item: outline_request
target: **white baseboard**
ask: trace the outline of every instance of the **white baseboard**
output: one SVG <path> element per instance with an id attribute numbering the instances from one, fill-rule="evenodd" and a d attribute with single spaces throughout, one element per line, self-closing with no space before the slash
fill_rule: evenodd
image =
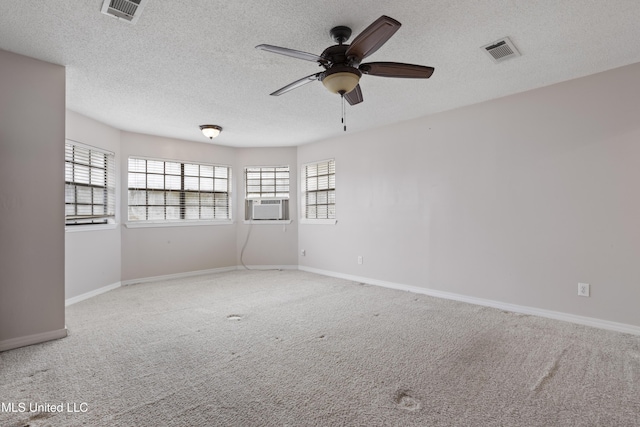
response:
<path id="1" fill-rule="evenodd" d="M 250 270 L 299 270 L 373 285 L 447 299 L 524 314 L 532 315 L 619 332 L 640 335 L 640 326 L 631 325 L 594 318 L 554 311 L 468 296 L 409 285 L 402 284 L 346 274 L 304 266 L 292 265 L 246 265 Z M 127 280 L 110 285 L 69 299 L 65 301 L 65 306 L 73 304 L 111 290 L 121 286 L 197 276 L 246 269 L 241 265 L 165 275 Z M 0 351 L 3 351 L 4 340 L 0 345 Z M 58 336 L 49 339 L 60 338 Z"/>
<path id="2" fill-rule="evenodd" d="M 227 267 L 196 271 L 149 277 L 129 280 L 115 283 L 65 300 L 65 306 L 69 306 L 76 303 L 115 289 L 121 286 L 126 286 L 134 284 L 183 278 L 202 275 L 245 269 L 243 266 L 234 266 L 232 267 Z M 298 270 L 298 265 L 250 265 L 248 269 L 263 270 Z"/>
<path id="3" fill-rule="evenodd" d="M 125 280 L 121 281 L 122 286 L 126 286 L 135 284 L 144 283 L 174 279 L 177 279 L 210 274 L 223 272 L 234 271 L 238 269 L 237 266 L 233 266 L 229 267 L 225 267 L 203 270 L 199 270 L 195 271 L 171 274 L 167 275 L 148 277 L 135 279 Z"/>
<path id="4" fill-rule="evenodd" d="M 298 265 L 246 265 L 247 269 L 246 267 L 241 265 L 237 266 L 237 270 L 245 270 L 245 269 L 262 271 L 269 270 L 297 270 L 299 269 Z"/>
<path id="5" fill-rule="evenodd" d="M 406 291 L 440 298 L 453 300 L 477 305 L 490 307 L 512 312 L 538 316 L 608 330 L 636 335 L 640 335 L 640 326 L 631 325 L 594 318 L 553 311 L 537 308 L 507 303 L 491 300 L 467 296 L 459 294 L 435 290 L 420 287 L 389 282 L 357 276 L 313 268 L 304 266 L 298 266 L 299 270 L 310 272 L 327 276 L 339 278 L 394 289 Z"/>
<path id="6" fill-rule="evenodd" d="M 102 287 L 97 289 L 65 300 L 65 307 L 90 298 L 117 288 L 121 286 L 121 281 L 113 284 Z"/>
<path id="7" fill-rule="evenodd" d="M 0 352 L 14 349 L 26 346 L 62 338 L 67 337 L 67 328 L 50 331 L 21 337 L 18 337 L 6 340 L 0 341 Z"/>

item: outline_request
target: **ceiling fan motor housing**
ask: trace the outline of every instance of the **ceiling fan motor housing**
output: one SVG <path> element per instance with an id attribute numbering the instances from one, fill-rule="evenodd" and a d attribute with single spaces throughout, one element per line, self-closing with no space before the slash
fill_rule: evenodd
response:
<path id="1" fill-rule="evenodd" d="M 327 48 L 322 52 L 321 57 L 325 59 L 329 63 L 324 67 L 330 67 L 333 65 L 342 64 L 346 64 L 348 61 L 346 54 L 349 45 L 334 45 Z"/>

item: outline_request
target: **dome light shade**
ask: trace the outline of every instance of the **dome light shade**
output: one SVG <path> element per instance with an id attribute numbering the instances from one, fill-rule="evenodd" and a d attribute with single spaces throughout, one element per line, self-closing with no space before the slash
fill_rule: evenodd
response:
<path id="1" fill-rule="evenodd" d="M 222 127 L 221 127 L 217 125 L 200 125 L 200 128 L 205 137 L 212 139 L 218 136 L 222 130 Z"/>
<path id="2" fill-rule="evenodd" d="M 361 75 L 360 71 L 352 67 L 343 66 L 345 67 L 333 67 L 327 71 L 322 79 L 323 84 L 330 92 L 343 95 L 350 92 L 358 85 Z"/>

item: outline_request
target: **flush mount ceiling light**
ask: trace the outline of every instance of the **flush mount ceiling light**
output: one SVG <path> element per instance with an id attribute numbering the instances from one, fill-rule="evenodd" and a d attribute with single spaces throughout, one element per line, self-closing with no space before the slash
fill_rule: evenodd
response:
<path id="1" fill-rule="evenodd" d="M 212 139 L 218 136 L 222 130 L 222 127 L 221 127 L 217 125 L 200 125 L 200 128 L 205 137 Z"/>

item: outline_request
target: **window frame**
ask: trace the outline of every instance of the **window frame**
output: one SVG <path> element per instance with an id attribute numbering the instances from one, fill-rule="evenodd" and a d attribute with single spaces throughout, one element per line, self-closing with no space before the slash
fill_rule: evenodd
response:
<path id="1" fill-rule="evenodd" d="M 127 158 L 127 217 L 126 228 L 177 226 L 219 225 L 233 224 L 233 174 L 231 165 L 185 160 L 165 159 L 142 156 L 132 155 Z M 226 202 L 226 218 L 216 218 L 218 208 L 216 194 L 224 194 Z M 131 207 L 144 207 L 145 219 L 131 219 Z M 132 191 L 144 192 L 145 203 L 132 203 Z M 150 207 L 162 207 L 163 218 L 149 218 Z M 144 186 L 132 185 L 131 174 L 144 175 Z M 154 186 L 149 186 L 149 175 L 162 176 L 162 187 L 158 187 L 158 183 Z M 162 193 L 162 203 L 149 203 L 149 192 L 158 194 Z M 144 171 L 132 170 L 131 161 L 135 160 L 144 161 Z M 198 207 L 198 218 L 187 218 L 187 209 Z M 149 171 L 149 162 L 162 163 L 162 172 L 155 170 Z M 216 190 L 216 180 L 226 180 L 226 191 Z M 198 166 L 198 174 L 188 173 L 185 165 Z M 167 163 L 174 167 L 178 164 L 180 172 L 167 173 Z M 189 178 L 193 182 L 198 181 L 198 191 L 187 187 Z M 173 216 L 177 210 L 179 218 L 167 218 L 168 208 L 173 208 Z M 177 177 L 179 181 L 179 188 L 174 188 L 168 185 L 167 177 L 171 177 L 175 187 Z M 211 181 L 211 189 L 201 189 L 203 179 Z M 212 216 L 203 218 L 203 208 L 211 208 Z M 197 195 L 198 203 L 193 204 L 188 203 L 187 197 Z M 218 167 L 226 170 L 226 177 L 216 176 Z M 203 175 L 202 166 L 213 169 L 210 175 Z M 202 195 L 210 196 L 211 202 L 204 205 Z M 177 203 L 168 203 L 167 194 L 171 194 L 172 199 L 177 199 Z"/>
<path id="2" fill-rule="evenodd" d="M 336 163 L 335 158 L 321 160 L 305 163 L 301 165 L 300 172 L 300 186 L 301 192 L 300 211 L 300 224 L 309 224 L 332 225 L 337 223 L 336 202 Z M 327 188 L 309 190 L 307 187 L 309 183 L 309 178 L 317 177 L 321 175 L 308 176 L 309 167 L 313 166 L 317 167 L 327 163 L 327 173 L 321 176 L 327 176 Z M 315 218 L 308 218 L 309 206 L 323 206 L 327 206 L 327 218 L 317 218 L 317 213 Z M 316 192 L 316 197 L 319 192 L 327 191 L 327 203 L 316 203 L 308 203 L 308 194 L 312 192 Z M 330 192 L 333 192 L 333 203 L 330 203 Z M 333 207 L 333 216 L 330 218 L 330 207 Z M 333 180 L 333 186 L 330 185 Z"/>
<path id="3" fill-rule="evenodd" d="M 116 227 L 117 204 L 116 197 L 116 157 L 114 152 L 67 138 L 65 138 L 65 231 L 81 231 L 107 229 L 112 229 Z M 90 189 L 90 202 L 79 202 L 79 192 L 81 188 Z M 78 206 L 91 206 L 92 214 L 78 214 Z M 102 157 L 101 165 L 92 164 L 95 153 Z M 95 190 L 99 190 L 102 203 L 94 203 L 96 195 Z M 92 182 L 96 177 L 95 170 L 100 171 L 101 183 Z M 102 206 L 104 213 L 95 214 L 95 206 Z M 78 176 L 77 171 L 80 166 L 87 170 Z M 74 206 L 74 214 L 68 214 L 68 206 Z M 80 177 L 84 177 L 87 182 L 81 182 Z M 76 153 L 79 149 L 86 153 Z M 72 201 L 68 200 L 72 192 Z M 76 156 L 81 156 L 81 159 L 76 159 Z M 71 159 L 69 159 L 69 152 L 71 152 Z"/>

